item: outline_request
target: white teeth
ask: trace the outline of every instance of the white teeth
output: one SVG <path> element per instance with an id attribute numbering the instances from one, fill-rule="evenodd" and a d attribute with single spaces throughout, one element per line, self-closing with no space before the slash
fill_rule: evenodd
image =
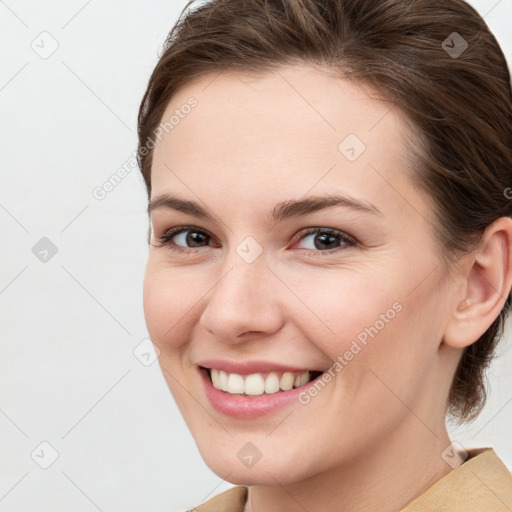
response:
<path id="1" fill-rule="evenodd" d="M 295 376 L 290 372 L 285 372 L 281 378 L 280 381 L 280 388 L 283 390 L 291 390 L 293 387 Z"/>
<path id="2" fill-rule="evenodd" d="M 277 374 L 273 372 L 269 374 L 265 380 L 265 390 L 264 388 L 265 393 L 270 394 L 278 392 L 280 388 L 279 383 L 279 378 Z"/>
<path id="3" fill-rule="evenodd" d="M 220 389 L 223 391 L 227 391 L 228 387 L 227 388 L 228 378 L 228 374 L 225 372 L 221 370 L 219 372 L 219 379 Z"/>
<path id="4" fill-rule="evenodd" d="M 265 377 L 260 373 L 251 374 L 244 376 L 234 373 L 229 374 L 221 370 L 212 368 L 210 372 L 213 387 L 219 390 L 232 394 L 244 394 L 250 396 L 259 396 L 265 394 L 272 394 L 280 391 L 287 391 L 301 386 L 307 383 L 310 378 L 310 371 L 305 371 L 299 374 L 291 372 L 284 372 L 280 378 L 278 372 L 269 372 Z"/>
<path id="5" fill-rule="evenodd" d="M 245 394 L 254 396 L 264 394 L 265 382 L 261 374 L 252 374 L 245 377 Z"/>
<path id="6" fill-rule="evenodd" d="M 244 394 L 244 379 L 241 375 L 233 373 L 229 375 L 227 383 L 227 392 L 234 394 Z"/>
<path id="7" fill-rule="evenodd" d="M 211 378 L 213 386 L 217 389 L 221 389 L 219 373 L 219 370 L 215 369 L 212 369 L 211 372 Z"/>
<path id="8" fill-rule="evenodd" d="M 307 371 L 295 377 L 294 383 L 294 387 L 296 388 L 301 386 L 305 384 L 309 381 L 309 377 L 310 377 L 309 371 Z"/>

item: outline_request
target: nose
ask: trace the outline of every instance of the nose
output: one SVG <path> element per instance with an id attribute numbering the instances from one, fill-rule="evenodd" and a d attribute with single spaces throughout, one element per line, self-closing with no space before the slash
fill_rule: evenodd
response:
<path id="1" fill-rule="evenodd" d="M 223 270 L 210 293 L 206 298 L 207 303 L 200 320 L 200 325 L 218 340 L 225 343 L 236 344 L 252 339 L 265 337 L 276 332 L 281 328 L 283 321 L 283 308 L 280 309 L 275 287 L 279 287 L 279 281 L 267 267 L 265 259 L 261 257 L 251 263 L 247 263 L 235 253 L 227 266 Z"/>

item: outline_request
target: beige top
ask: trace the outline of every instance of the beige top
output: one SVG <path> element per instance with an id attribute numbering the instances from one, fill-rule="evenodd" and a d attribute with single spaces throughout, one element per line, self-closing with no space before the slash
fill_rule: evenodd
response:
<path id="1" fill-rule="evenodd" d="M 436 482 L 431 487 L 401 510 L 401 512 L 512 512 L 512 475 L 496 454 L 492 448 L 476 448 L 468 450 L 468 457 L 464 463 Z M 214 497 L 207 502 L 191 510 L 199 512 L 243 512 L 248 494 L 248 487 L 236 486 Z"/>

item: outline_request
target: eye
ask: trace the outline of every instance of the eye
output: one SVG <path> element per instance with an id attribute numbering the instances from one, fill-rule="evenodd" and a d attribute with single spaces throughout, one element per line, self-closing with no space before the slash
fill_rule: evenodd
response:
<path id="1" fill-rule="evenodd" d="M 313 256 L 328 255 L 339 252 L 349 246 L 354 246 L 357 242 L 350 236 L 339 231 L 327 228 L 310 228 L 300 235 L 298 242 L 309 241 L 309 246 L 304 249 L 305 254 Z M 166 247 L 178 253 L 193 253 L 195 249 L 209 246 L 212 238 L 207 232 L 193 226 L 180 226 L 166 231 L 161 237 L 156 239 L 156 247 Z M 215 248 L 220 245 L 214 243 Z"/>
<path id="2" fill-rule="evenodd" d="M 299 239 L 299 242 L 308 241 L 305 251 L 306 255 L 318 256 L 322 256 L 340 252 L 342 250 L 348 246 L 352 246 L 356 245 L 356 241 L 351 237 L 339 231 L 326 228 L 310 228 L 304 232 L 303 232 Z"/>
<path id="3" fill-rule="evenodd" d="M 181 253 L 189 253 L 194 252 L 193 248 L 198 248 L 209 245 L 208 243 L 212 238 L 209 234 L 204 231 L 193 226 L 181 226 L 166 231 L 160 238 L 156 239 L 156 247 L 162 247 L 167 246 L 172 250 Z"/>

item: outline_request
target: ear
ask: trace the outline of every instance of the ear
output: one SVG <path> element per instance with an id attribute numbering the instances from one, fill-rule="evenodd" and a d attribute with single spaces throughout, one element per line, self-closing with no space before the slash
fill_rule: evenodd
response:
<path id="1" fill-rule="evenodd" d="M 462 281 L 461 292 L 455 299 L 452 313 L 447 324 L 443 340 L 445 344 L 455 348 L 463 348 L 469 346 L 481 337 L 500 313 L 509 294 L 512 286 L 512 219 L 508 217 L 501 217 L 486 229 L 479 245 L 469 255 L 464 258 L 460 277 Z"/>

